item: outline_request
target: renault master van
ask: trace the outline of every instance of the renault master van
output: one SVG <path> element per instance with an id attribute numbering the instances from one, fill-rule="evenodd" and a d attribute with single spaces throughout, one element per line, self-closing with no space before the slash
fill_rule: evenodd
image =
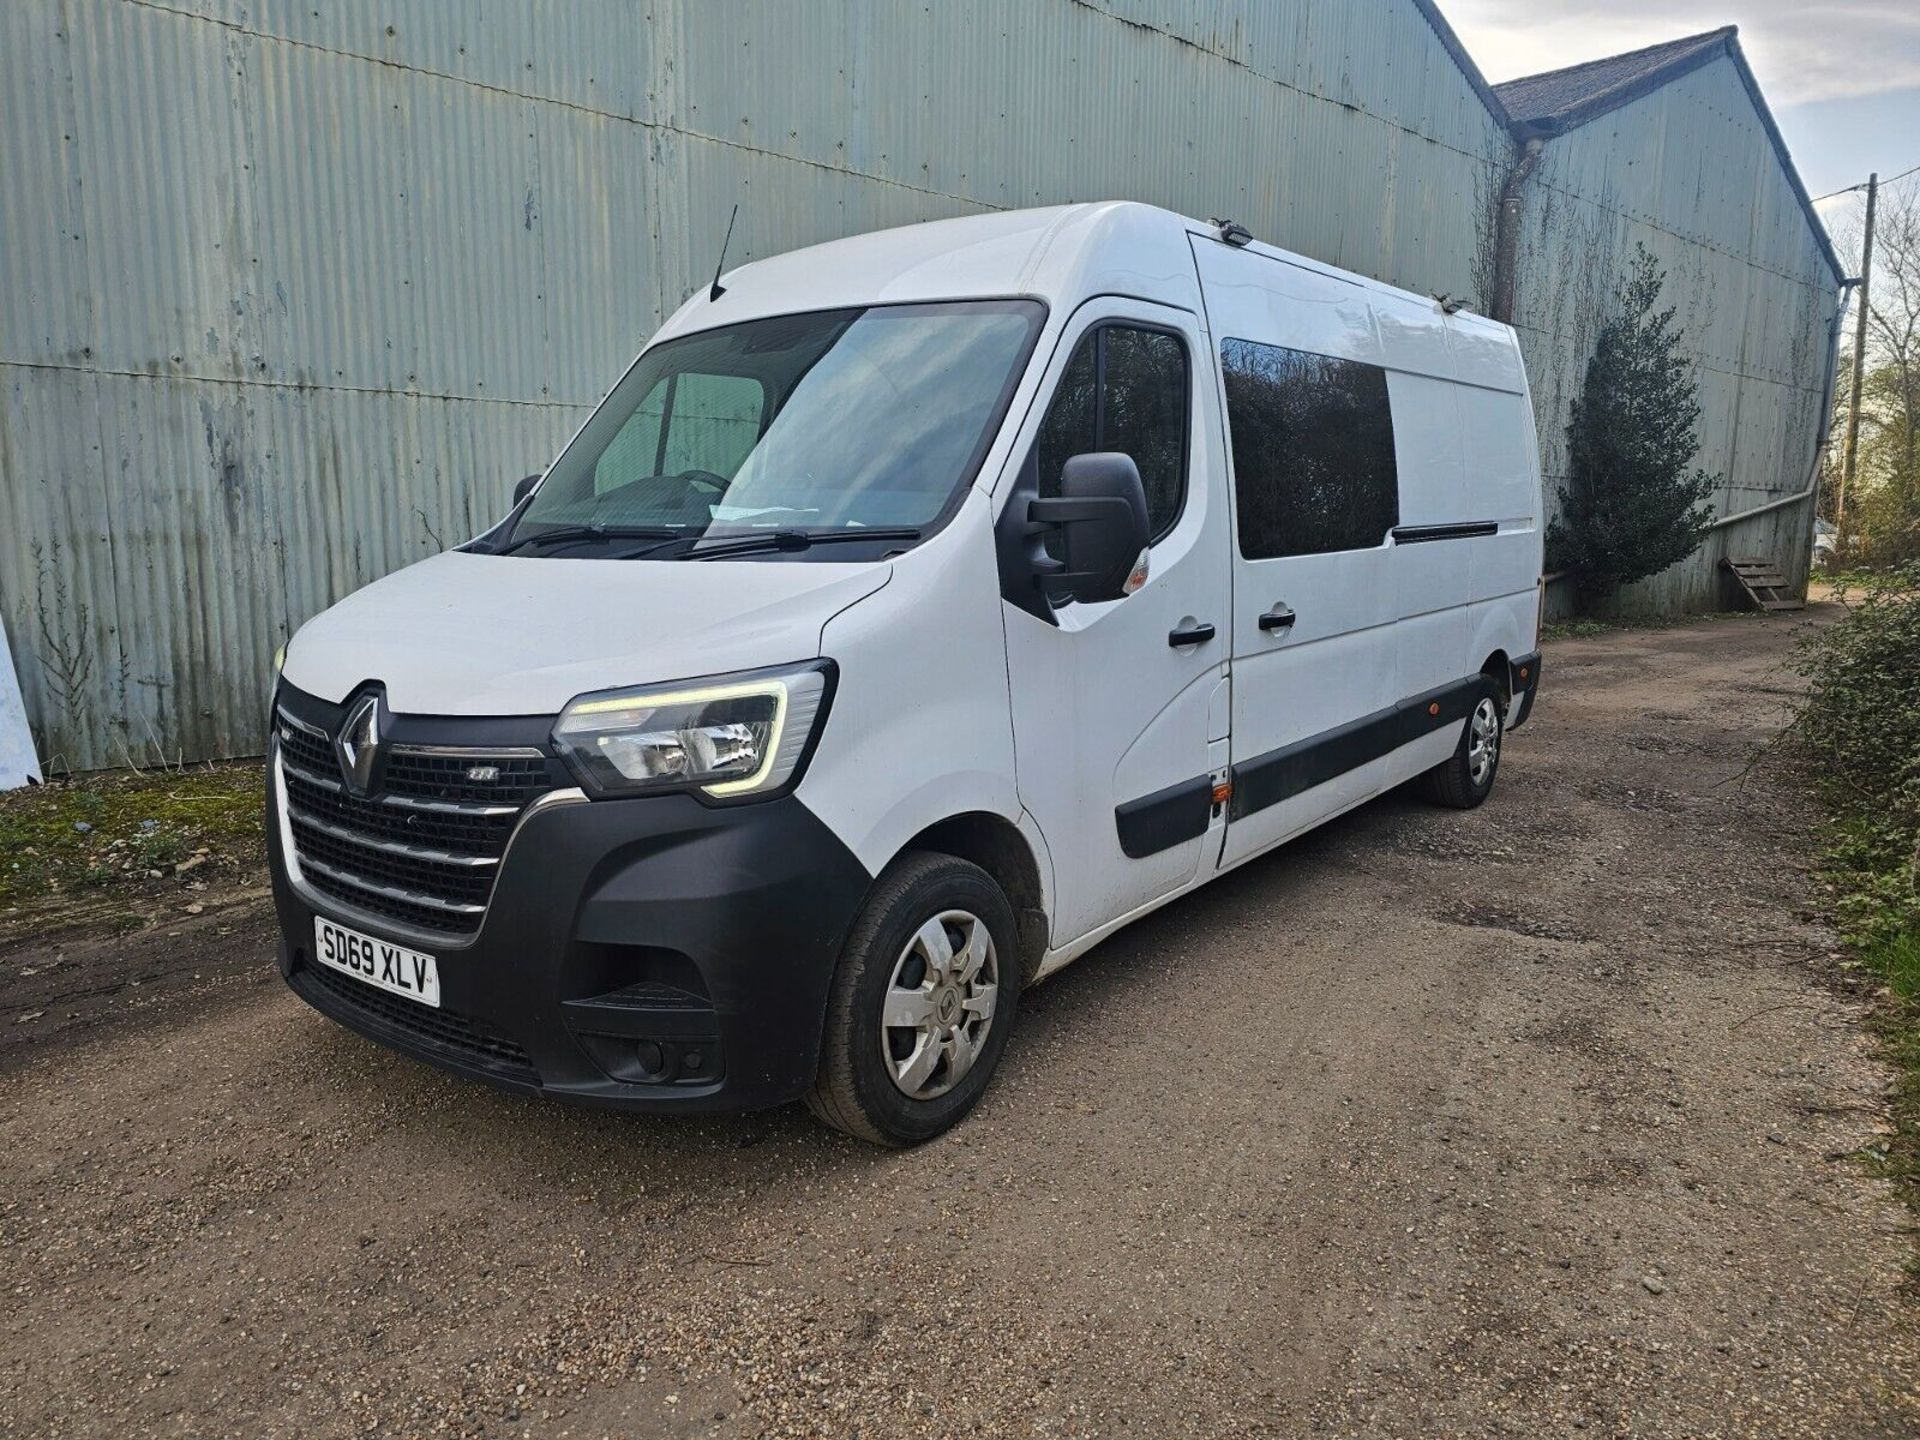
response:
<path id="1" fill-rule="evenodd" d="M 976 1103 L 1010 1040 L 1022 992 L 1140 916 L 1403 782 L 1452 807 L 1481 804 L 1536 693 L 1541 488 L 1526 377 L 1511 329 L 1254 242 L 1241 228 L 1114 202 L 949 220 L 840 241 L 736 268 L 681 306 L 553 462 L 485 535 L 363 588 L 303 626 L 283 653 L 273 704 L 269 827 L 284 979 L 317 1010 L 393 1048 L 512 1089 L 646 1111 L 763 1107 L 802 1098 L 826 1122 L 883 1145 L 938 1135 Z"/>

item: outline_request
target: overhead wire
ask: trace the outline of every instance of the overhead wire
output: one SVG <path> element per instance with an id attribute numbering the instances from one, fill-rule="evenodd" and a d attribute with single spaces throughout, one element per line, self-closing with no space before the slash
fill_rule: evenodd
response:
<path id="1" fill-rule="evenodd" d="M 1870 182 L 1863 181 L 1856 184 L 1844 187 L 1819 197 L 1814 197 L 1812 203 L 1816 204 L 1837 196 L 1865 190 Z M 1906 170 L 1876 182 L 1882 186 L 1889 185 L 1916 173 L 1920 173 L 1920 163 Z"/>

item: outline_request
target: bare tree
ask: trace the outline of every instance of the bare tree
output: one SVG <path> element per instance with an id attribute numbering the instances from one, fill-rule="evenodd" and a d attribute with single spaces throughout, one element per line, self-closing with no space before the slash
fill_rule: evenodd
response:
<path id="1" fill-rule="evenodd" d="M 1886 483 L 1891 487 L 1900 518 L 1913 521 L 1920 466 L 1920 408 L 1920 195 L 1910 183 L 1900 193 L 1889 193 L 1882 201 L 1875 232 L 1876 257 L 1868 313 L 1870 375 L 1862 387 L 1862 400 L 1875 422 L 1877 457 Z"/>
<path id="2" fill-rule="evenodd" d="M 1881 188 L 1875 229 L 1873 270 L 1867 308 L 1867 345 L 1861 387 L 1861 431 L 1857 472 L 1847 496 L 1843 533 L 1838 538 L 1844 564 L 1857 560 L 1876 567 L 1920 556 L 1920 184 L 1911 181 Z M 1823 488 L 1822 513 L 1832 519 L 1839 478 L 1839 442 L 1850 397 L 1851 345 L 1842 351 L 1827 481 Z M 1839 235 L 1842 252 L 1859 256 L 1861 236 L 1857 228 Z"/>

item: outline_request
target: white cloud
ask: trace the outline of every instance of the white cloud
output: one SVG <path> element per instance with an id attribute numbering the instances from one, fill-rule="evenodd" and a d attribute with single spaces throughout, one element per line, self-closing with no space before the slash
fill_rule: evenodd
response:
<path id="1" fill-rule="evenodd" d="M 1481 68 L 1496 83 L 1737 23 L 1741 43 L 1772 106 L 1779 106 L 1920 88 L 1920 6 L 1909 0 L 1832 0 L 1827 3 L 1796 3 L 1792 0 L 1616 0 L 1602 8 L 1586 0 L 1440 0 L 1442 9 Z"/>

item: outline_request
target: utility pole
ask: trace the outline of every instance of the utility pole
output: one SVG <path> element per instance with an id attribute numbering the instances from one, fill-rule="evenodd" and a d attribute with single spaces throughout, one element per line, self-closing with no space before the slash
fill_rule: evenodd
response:
<path id="1" fill-rule="evenodd" d="M 1841 479 L 1836 498 L 1836 539 L 1843 550 L 1846 546 L 1845 509 L 1855 470 L 1869 309 L 1869 287 L 1872 259 L 1877 191 L 1877 171 L 1868 180 L 1861 270 L 1856 296 L 1858 306 L 1848 419 Z"/>

